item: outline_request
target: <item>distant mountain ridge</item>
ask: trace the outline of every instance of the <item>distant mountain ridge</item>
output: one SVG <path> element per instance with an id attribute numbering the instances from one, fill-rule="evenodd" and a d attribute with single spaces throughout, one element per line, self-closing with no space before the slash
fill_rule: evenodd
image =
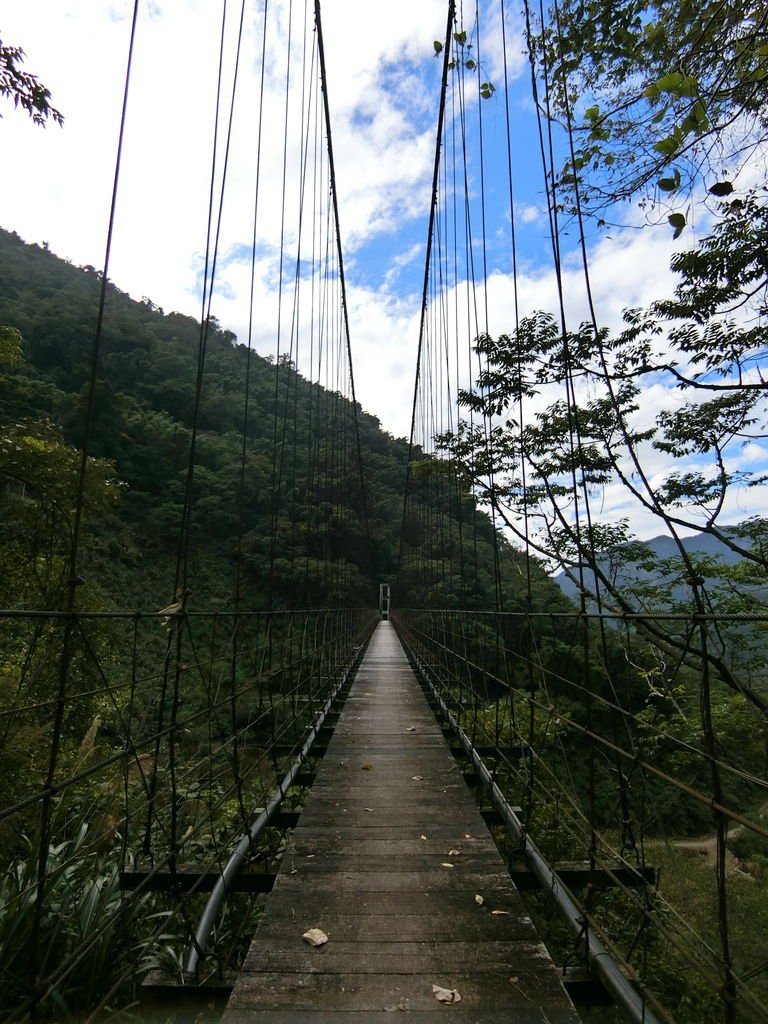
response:
<path id="1" fill-rule="evenodd" d="M 733 565 L 740 560 L 740 556 L 717 538 L 709 534 L 699 534 L 681 539 L 686 552 L 695 559 L 720 559 L 724 565 Z M 645 583 L 657 582 L 663 584 L 668 574 L 649 571 L 633 562 L 628 562 L 624 569 L 620 568 L 617 573 L 617 581 L 623 588 L 638 582 Z M 650 539 L 643 541 L 659 565 L 678 556 L 678 546 L 671 536 L 658 535 Z M 578 586 L 562 571 L 553 578 L 567 597 L 575 598 L 578 594 Z M 672 586 L 670 596 L 673 601 L 683 599 L 686 589 L 683 585 Z M 734 523 L 722 528 L 723 532 L 727 533 L 736 529 L 738 525 Z M 607 558 L 599 559 L 602 567 L 607 566 Z"/>

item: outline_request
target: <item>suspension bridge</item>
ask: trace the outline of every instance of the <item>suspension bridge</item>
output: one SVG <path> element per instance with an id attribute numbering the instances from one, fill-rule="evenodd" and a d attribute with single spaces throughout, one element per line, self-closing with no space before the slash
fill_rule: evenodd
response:
<path id="1" fill-rule="evenodd" d="M 183 1019 L 209 1012 L 228 1024 L 383 1020 L 398 1012 L 415 1021 L 574 1023 L 601 1004 L 636 1022 L 767 1020 L 766 964 L 749 931 L 763 883 L 759 870 L 735 870 L 728 834 L 766 841 L 764 735 L 767 698 L 761 676 L 763 606 L 717 605 L 680 536 L 680 510 L 665 510 L 641 463 L 644 439 L 628 422 L 609 349 L 597 327 L 574 337 L 560 296 L 561 324 L 524 325 L 518 315 L 505 5 L 495 12 L 498 81 L 488 82 L 484 22 L 447 5 L 441 64 L 409 444 L 376 434 L 356 399 L 352 362 L 354 343 L 342 247 L 344 196 L 338 193 L 320 2 L 260 8 L 251 59 L 280 78 L 283 129 L 266 139 L 265 78 L 248 108 L 255 112 L 249 331 L 237 350 L 213 318 L 243 41 L 224 5 L 220 46 L 233 45 L 231 79 L 219 68 L 202 301 L 191 391 L 172 444 L 183 451 L 162 510 L 166 554 L 155 554 L 149 535 L 140 590 L 159 585 L 156 603 L 128 608 L 109 591 L 108 559 L 94 510 L 104 495 L 101 390 L 127 361 L 118 341 L 121 304 L 108 278 L 124 136 L 118 151 L 106 263 L 100 274 L 82 426 L 67 492 L 42 489 L 30 469 L 44 442 L 14 426 L 4 493 L 21 510 L 45 503 L 45 543 L 31 558 L 45 584 L 0 612 L 5 660 L 0 715 L 8 774 L 0 809 L 3 854 L 0 923 L 2 1019 Z M 665 606 L 651 586 L 621 585 L 621 566 L 641 556 L 599 519 L 596 493 L 615 473 L 669 530 L 687 600 Z M 491 187 L 509 191 L 509 280 L 516 295 L 509 335 L 493 341 L 484 192 Z M 259 359 L 255 323 L 264 248 L 278 261 L 272 360 Z M 562 280 L 553 148 L 542 133 L 541 152 L 557 279 Z M 715 865 L 701 865 L 675 843 L 676 825 L 711 835 Z M 206 578 L 201 538 L 225 529 L 227 578 Z M 746 564 L 765 566 L 756 528 L 717 536 Z M 547 572 L 556 551 L 579 592 L 574 604 L 554 585 Z M 208 498 L 222 465 L 232 474 L 228 514 Z M 500 146 L 508 180 L 487 182 L 482 153 Z M 396 509 L 371 466 L 402 470 Z M 223 409 L 242 425 L 214 443 L 208 425 Z M 506 131 L 488 132 L 483 101 L 496 96 Z M 533 88 L 552 73 L 531 45 Z M 243 372 L 223 391 L 224 352 Z M 262 194 L 268 180 L 282 183 L 273 209 Z M 134 20 L 122 123 L 129 108 Z"/>
<path id="2" fill-rule="evenodd" d="M 441 1009 L 434 992 L 448 1003 L 463 1002 L 462 1019 L 492 1019 L 504 1011 L 529 1019 L 577 1020 L 545 948 L 542 944 L 450 752 L 390 623 L 381 622 L 373 635 L 314 782 L 259 929 L 229 1003 L 230 1019 L 245 1011 L 256 1019 L 284 1020 L 303 1011 L 318 1019 L 376 1019 L 394 1011 L 415 1013 L 418 1019 L 438 1019 Z M 311 928 L 318 928 L 329 941 L 313 949 L 301 946 L 301 934 L 312 936 Z"/>

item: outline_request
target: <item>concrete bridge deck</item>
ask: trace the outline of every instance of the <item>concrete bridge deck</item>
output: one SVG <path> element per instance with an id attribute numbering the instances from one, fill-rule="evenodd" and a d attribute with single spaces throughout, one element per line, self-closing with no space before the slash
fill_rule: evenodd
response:
<path id="1" fill-rule="evenodd" d="M 577 1024 L 579 1019 L 541 942 L 454 760 L 390 623 L 380 622 L 365 655 L 295 832 L 221 1024 L 354 1024 L 392 1020 L 390 1013 L 407 1012 L 410 1024 L 450 1021 L 454 1024 Z M 311 928 L 322 929 L 329 942 L 312 949 L 301 937 Z M 432 986 L 459 994 L 460 1001 L 439 1002 Z"/>

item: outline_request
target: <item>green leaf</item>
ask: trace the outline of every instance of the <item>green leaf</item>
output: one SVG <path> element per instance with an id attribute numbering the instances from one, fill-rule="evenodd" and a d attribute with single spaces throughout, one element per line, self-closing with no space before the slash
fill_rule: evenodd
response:
<path id="1" fill-rule="evenodd" d="M 723 197 L 731 194 L 734 190 L 732 183 L 728 181 L 723 181 L 715 184 L 708 189 L 709 193 L 717 197 Z"/>
<path id="2" fill-rule="evenodd" d="M 669 192 L 675 191 L 679 186 L 679 181 L 674 178 L 666 177 L 658 180 L 658 186 L 662 191 Z"/>
<path id="3" fill-rule="evenodd" d="M 698 95 L 698 81 L 694 78 L 690 76 L 684 76 L 682 81 L 677 91 L 678 96 L 691 98 Z"/>
<path id="4" fill-rule="evenodd" d="M 443 48 L 443 44 L 438 40 L 434 40 L 433 43 L 434 51 L 436 55 L 440 53 Z"/>
<path id="5" fill-rule="evenodd" d="M 697 95 L 698 91 L 698 85 L 697 80 L 678 71 L 666 73 L 646 90 L 646 94 L 652 90 L 656 90 L 660 93 L 671 93 L 681 97 L 693 97 Z M 648 98 L 654 98 L 649 95 Z"/>
<path id="6" fill-rule="evenodd" d="M 674 134 L 669 136 L 668 136 L 656 143 L 653 148 L 658 152 L 665 156 L 670 156 L 677 151 L 679 144 L 678 138 Z"/>
<path id="7" fill-rule="evenodd" d="M 670 72 L 658 79 L 655 83 L 657 89 L 661 92 L 676 92 L 683 80 L 683 75 L 679 72 Z"/>
<path id="8" fill-rule="evenodd" d="M 467 36 L 467 32 L 463 30 L 454 34 L 453 38 L 458 44 L 462 45 L 466 42 Z"/>
<path id="9" fill-rule="evenodd" d="M 589 107 L 585 110 L 585 117 L 590 120 L 594 120 L 598 118 L 600 113 L 598 105 L 594 105 Z"/>
<path id="10" fill-rule="evenodd" d="M 674 229 L 673 239 L 678 238 L 686 226 L 686 217 L 681 213 L 677 212 L 669 215 L 667 219 L 669 223 Z"/>
<path id="11" fill-rule="evenodd" d="M 679 130 L 683 136 L 692 132 L 699 134 L 703 133 L 709 129 L 709 120 L 707 116 L 706 108 L 701 101 L 697 101 L 692 107 L 686 116 L 683 120 Z"/>

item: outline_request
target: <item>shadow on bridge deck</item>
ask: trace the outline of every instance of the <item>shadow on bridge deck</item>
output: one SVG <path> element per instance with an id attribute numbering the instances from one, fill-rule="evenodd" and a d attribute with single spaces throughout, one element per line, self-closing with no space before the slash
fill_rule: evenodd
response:
<path id="1" fill-rule="evenodd" d="M 374 633 L 300 819 L 222 1024 L 287 1024 L 298 1020 L 352 1024 L 387 1019 L 391 1012 L 408 1011 L 411 1024 L 450 1019 L 454 1024 L 510 1022 L 521 1024 L 574 1024 L 579 1019 L 518 895 L 389 622 L 381 622 Z M 309 928 L 321 928 L 330 941 L 315 949 L 301 939 Z M 458 992 L 461 1002 L 445 1005 L 436 999 L 432 985 Z"/>

